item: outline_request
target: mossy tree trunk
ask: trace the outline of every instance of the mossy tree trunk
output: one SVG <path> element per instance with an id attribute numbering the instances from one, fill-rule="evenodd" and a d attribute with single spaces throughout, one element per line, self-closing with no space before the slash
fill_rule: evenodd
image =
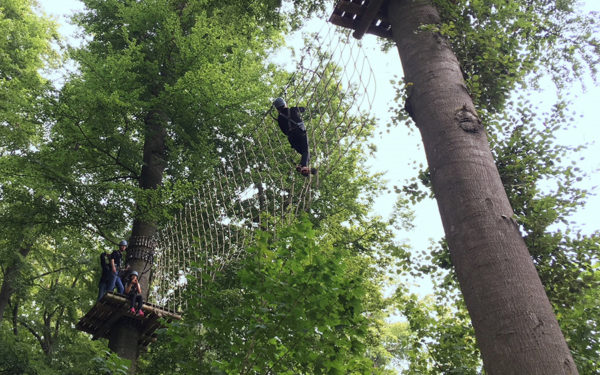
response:
<path id="1" fill-rule="evenodd" d="M 161 185 L 164 171 L 166 166 L 166 148 L 165 144 L 166 138 L 166 117 L 160 110 L 150 111 L 145 120 L 146 132 L 143 153 L 143 164 L 139 182 L 140 189 L 156 189 Z M 139 281 L 142 288 L 142 292 L 145 302 L 148 297 L 151 278 L 150 280 L 154 247 L 152 239 L 157 229 L 156 225 L 148 216 L 144 216 L 145 212 L 153 207 L 144 206 L 144 208 L 139 210 L 139 216 L 134 219 L 132 233 L 126 255 L 126 262 L 130 265 L 132 270 L 136 270 L 139 274 Z M 112 334 L 109 340 L 109 347 L 120 356 L 132 361 L 130 373 L 135 373 L 135 363 L 139 354 L 138 347 L 141 332 L 132 323 L 130 319 L 120 319 L 112 330 Z"/>
<path id="2" fill-rule="evenodd" d="M 401 60 L 409 94 L 406 107 L 421 134 L 431 175 L 432 184 L 459 283 L 473 324 L 486 371 L 489 375 L 530 374 L 577 374 L 573 360 L 518 227 L 513 218 L 513 213 L 489 148 L 485 130 L 477 115 L 471 98 L 466 88 L 457 58 L 441 35 L 424 29 L 422 25 L 434 25 L 441 22 L 436 9 L 429 0 L 398 0 L 390 2 L 387 11 Z"/>

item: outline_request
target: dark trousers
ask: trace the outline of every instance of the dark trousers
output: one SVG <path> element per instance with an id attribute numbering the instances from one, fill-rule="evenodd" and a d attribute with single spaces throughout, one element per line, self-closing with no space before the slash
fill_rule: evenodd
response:
<path id="1" fill-rule="evenodd" d="M 141 294 L 134 294 L 130 296 L 130 308 L 134 308 L 136 312 L 140 310 L 142 308 L 143 304 L 143 298 Z"/>
<path id="2" fill-rule="evenodd" d="M 99 283 L 99 291 L 97 300 L 99 300 L 107 293 L 109 281 L 102 278 Z"/>
<path id="3" fill-rule="evenodd" d="M 288 134 L 288 140 L 293 149 L 301 155 L 300 166 L 308 166 L 310 160 L 310 156 L 306 131 L 304 131 L 297 129 Z"/>

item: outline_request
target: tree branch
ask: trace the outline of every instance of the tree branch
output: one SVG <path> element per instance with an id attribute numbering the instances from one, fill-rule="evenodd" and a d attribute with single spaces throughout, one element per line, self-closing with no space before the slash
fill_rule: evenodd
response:
<path id="1" fill-rule="evenodd" d="M 18 318 L 18 323 L 20 324 L 28 330 L 37 340 L 45 353 L 47 353 L 47 348 L 45 343 L 43 339 L 24 319 L 20 318 Z"/>
<path id="2" fill-rule="evenodd" d="M 139 175 L 138 175 L 136 170 L 134 170 L 128 166 L 121 162 L 121 160 L 114 156 L 108 151 L 104 150 L 98 146 L 86 135 L 79 122 L 80 121 L 76 121 L 75 124 L 78 129 L 85 140 L 88 144 L 100 153 L 107 156 L 115 162 L 115 164 L 123 168 L 128 171 L 138 179 L 139 179 Z"/>

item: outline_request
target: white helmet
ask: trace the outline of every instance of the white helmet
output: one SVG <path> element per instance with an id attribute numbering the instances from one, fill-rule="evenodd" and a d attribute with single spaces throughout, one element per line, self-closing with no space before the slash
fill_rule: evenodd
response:
<path id="1" fill-rule="evenodd" d="M 275 108 L 285 107 L 286 105 L 286 103 L 284 99 L 280 97 L 277 97 L 273 102 L 273 106 L 274 104 Z"/>

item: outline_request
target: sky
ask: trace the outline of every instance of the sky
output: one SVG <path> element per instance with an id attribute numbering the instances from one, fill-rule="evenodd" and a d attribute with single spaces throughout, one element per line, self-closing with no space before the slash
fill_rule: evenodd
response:
<path id="1" fill-rule="evenodd" d="M 363 39 L 365 47 L 369 52 L 371 66 L 376 75 L 376 93 L 373 111 L 378 120 L 382 136 L 376 135 L 372 140 L 377 146 L 377 154 L 368 162 L 371 171 L 384 172 L 392 193 L 381 196 L 373 208 L 373 212 L 387 218 L 396 199 L 392 186 L 402 186 L 407 179 L 415 175 L 412 165 L 421 163 L 426 164 L 420 137 L 416 130 L 409 132 L 406 126 L 386 127 L 390 122 L 389 108 L 393 105 L 394 89 L 389 81 L 394 77 L 402 77 L 401 63 L 396 50 L 392 49 L 385 54 L 377 46 L 375 37 L 367 34 Z M 576 129 L 564 133 L 558 138 L 562 144 L 577 145 L 591 143 L 587 150 L 577 155 L 576 160 L 583 155 L 584 161 L 578 161 L 578 166 L 588 173 L 587 179 L 583 181 L 581 187 L 595 189 L 597 195 L 600 183 L 600 130 L 599 117 L 595 110 L 600 102 L 600 87 L 594 86 L 593 82 L 585 82 L 586 91 L 582 91 L 580 85 L 575 85 L 571 91 L 573 95 L 573 110 L 582 117 L 577 121 Z M 425 250 L 431 242 L 438 240 L 444 235 L 437 206 L 433 200 L 426 200 L 415 207 L 414 230 L 409 233 L 399 233 L 398 241 L 409 241 L 415 250 Z M 44 12 L 56 19 L 60 26 L 60 32 L 67 37 L 74 37 L 74 28 L 69 26 L 67 16 L 82 8 L 82 4 L 77 0 L 38 0 Z M 587 234 L 598 230 L 597 212 L 600 212 L 600 196 L 593 195 L 589 199 L 586 207 L 580 210 L 573 218 L 577 226 Z M 555 97 L 553 86 L 549 85 L 540 92 L 531 93 L 530 100 L 553 104 Z M 581 2 L 585 11 L 600 11 L 600 0 L 586 0 Z M 413 281 L 413 286 L 419 294 L 427 293 L 430 287 L 428 280 Z"/>

